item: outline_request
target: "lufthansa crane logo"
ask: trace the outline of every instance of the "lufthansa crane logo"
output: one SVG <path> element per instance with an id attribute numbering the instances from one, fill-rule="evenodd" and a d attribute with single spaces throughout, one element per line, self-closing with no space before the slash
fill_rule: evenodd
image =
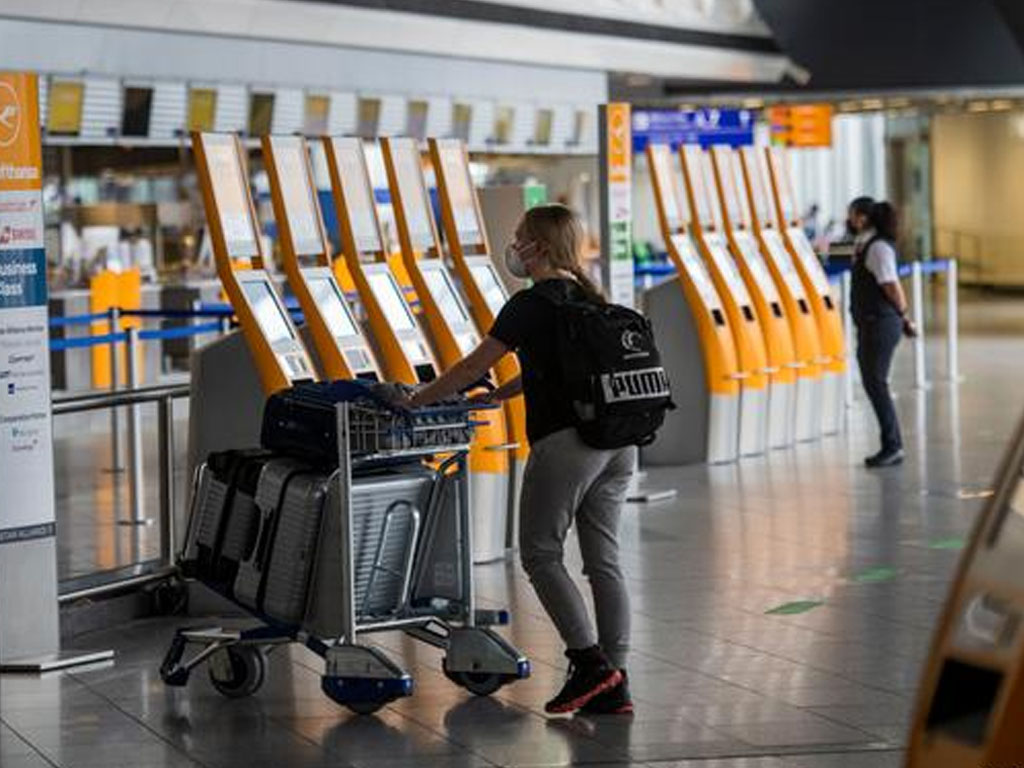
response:
<path id="1" fill-rule="evenodd" d="M 18 138 L 21 129 L 22 111 L 18 102 L 17 93 L 11 85 L 5 82 L 0 82 L 0 148 L 4 148 L 13 144 Z"/>

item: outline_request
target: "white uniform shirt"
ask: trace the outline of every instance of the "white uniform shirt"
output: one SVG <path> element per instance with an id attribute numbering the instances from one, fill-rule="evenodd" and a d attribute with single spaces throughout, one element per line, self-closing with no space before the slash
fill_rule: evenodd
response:
<path id="1" fill-rule="evenodd" d="M 866 268 L 874 275 L 878 284 L 894 283 L 899 280 L 896 250 L 890 243 L 882 239 L 878 239 L 868 247 L 867 251 L 859 257 L 864 259 Z M 875 235 L 874 230 L 868 230 L 857 236 L 855 247 L 858 253 Z"/>

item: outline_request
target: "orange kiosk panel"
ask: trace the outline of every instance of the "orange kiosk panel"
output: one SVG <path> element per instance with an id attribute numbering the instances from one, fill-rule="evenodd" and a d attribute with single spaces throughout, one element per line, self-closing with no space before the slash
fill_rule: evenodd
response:
<path id="1" fill-rule="evenodd" d="M 331 137 L 323 139 L 341 234 L 343 257 L 367 318 L 371 336 L 376 345 L 378 362 L 386 379 L 412 385 L 428 381 L 436 376 L 437 366 L 411 308 L 390 267 L 376 209 L 364 151 L 361 139 L 353 137 Z"/>
<path id="2" fill-rule="evenodd" d="M 492 261 L 489 244 L 477 195 L 470 175 L 468 155 L 464 141 L 458 139 L 433 139 L 429 139 L 429 151 L 437 186 L 446 246 L 478 331 L 482 335 L 489 333 L 497 315 L 508 299 L 507 291 Z M 515 452 L 516 465 L 514 486 L 510 499 L 509 545 L 514 546 L 518 537 L 516 532 L 518 501 L 522 477 L 529 451 L 526 429 L 525 401 L 521 395 L 505 401 L 505 415 L 509 439 L 518 445 Z M 515 355 L 505 355 L 495 367 L 499 387 L 521 375 Z"/>
<path id="3" fill-rule="evenodd" d="M 822 364 L 828 360 L 822 354 L 817 322 L 795 264 L 772 215 L 764 156 L 756 147 L 743 147 L 740 151 L 741 168 L 754 232 L 781 299 L 784 312 L 789 322 L 796 360 L 800 366 L 797 370 L 798 380 L 795 414 L 795 438 L 799 441 L 819 439 L 823 429 L 822 408 Z"/>
<path id="4" fill-rule="evenodd" d="M 771 185 L 772 197 L 779 229 L 794 261 L 816 318 L 823 357 L 823 403 L 824 433 L 829 434 L 837 432 L 841 429 L 843 409 L 843 375 L 846 369 L 846 358 L 841 317 L 825 271 L 801 225 L 789 169 L 780 152 L 770 146 L 764 149 Z"/>
<path id="5" fill-rule="evenodd" d="M 239 322 L 266 394 L 288 387 L 298 381 L 315 379 L 315 370 L 283 303 L 264 268 L 264 256 L 256 223 L 257 219 L 245 171 L 244 151 L 236 135 L 196 133 L 192 137 L 198 178 L 204 202 L 218 275 Z"/>
<path id="6" fill-rule="evenodd" d="M 668 146 L 651 144 L 646 147 L 660 227 L 669 255 L 677 269 L 678 278 L 657 285 L 645 294 L 645 310 L 652 321 L 679 408 L 668 415 L 666 425 L 653 445 L 643 451 L 645 461 L 668 464 L 706 461 L 715 463 L 735 460 L 739 449 L 740 383 L 743 377 L 738 365 L 734 336 L 728 316 L 706 266 L 697 253 L 687 231 L 687 224 L 690 219 L 688 199 L 676 158 Z"/>
<path id="7" fill-rule="evenodd" d="M 383 138 L 382 148 L 401 249 L 402 263 L 421 303 L 421 317 L 442 367 L 447 369 L 459 361 L 479 344 L 481 337 L 446 265 L 433 218 L 429 195 L 423 174 L 418 143 L 412 138 Z M 509 453 L 519 446 L 507 439 L 506 420 L 502 410 L 476 412 L 475 418 L 489 422 L 489 434 L 474 443 L 470 454 L 471 490 L 474 495 L 474 541 L 478 562 L 503 558 L 508 544 L 508 516 L 500 512 L 509 510 Z"/>
<path id="8" fill-rule="evenodd" d="M 331 248 L 324 226 L 312 172 L 306 140 L 299 136 L 264 136 L 261 142 L 270 183 L 272 202 L 279 233 L 285 274 L 299 302 L 323 375 L 329 380 L 357 378 L 380 379 L 374 358 L 331 268 Z"/>
<path id="9" fill-rule="evenodd" d="M 730 146 L 714 146 L 710 152 L 724 230 L 730 250 L 751 298 L 763 333 L 771 384 L 769 408 L 769 446 L 775 448 L 786 447 L 794 442 L 798 367 L 789 322 L 779 293 L 753 231 L 738 154 Z"/>
<path id="10" fill-rule="evenodd" d="M 739 370 L 744 376 L 740 383 L 741 394 L 739 451 L 741 455 L 757 455 L 765 452 L 768 441 L 769 372 L 763 332 L 745 284 L 728 248 L 728 242 L 722 228 L 709 158 L 698 145 L 680 146 L 679 158 L 688 196 L 690 215 L 689 227 L 717 290 L 734 335 Z"/>

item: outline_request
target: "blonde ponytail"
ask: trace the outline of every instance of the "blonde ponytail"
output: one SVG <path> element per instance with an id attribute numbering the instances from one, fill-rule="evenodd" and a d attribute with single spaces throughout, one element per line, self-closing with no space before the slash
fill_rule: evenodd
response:
<path id="1" fill-rule="evenodd" d="M 524 213 L 522 225 L 528 238 L 546 246 L 548 260 L 552 267 L 572 274 L 590 300 L 603 304 L 606 300 L 600 290 L 585 272 L 581 263 L 581 256 L 585 238 L 582 224 L 577 216 L 566 206 L 559 204 L 545 204 L 530 209 Z"/>

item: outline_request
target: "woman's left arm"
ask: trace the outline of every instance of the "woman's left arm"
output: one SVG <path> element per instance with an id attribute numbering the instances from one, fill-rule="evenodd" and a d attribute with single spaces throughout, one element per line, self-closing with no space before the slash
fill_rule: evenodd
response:
<path id="1" fill-rule="evenodd" d="M 420 407 L 446 398 L 463 390 L 482 378 L 509 350 L 505 344 L 491 336 L 485 336 L 478 346 L 465 357 L 435 379 L 416 391 L 406 404 L 410 407 Z"/>

